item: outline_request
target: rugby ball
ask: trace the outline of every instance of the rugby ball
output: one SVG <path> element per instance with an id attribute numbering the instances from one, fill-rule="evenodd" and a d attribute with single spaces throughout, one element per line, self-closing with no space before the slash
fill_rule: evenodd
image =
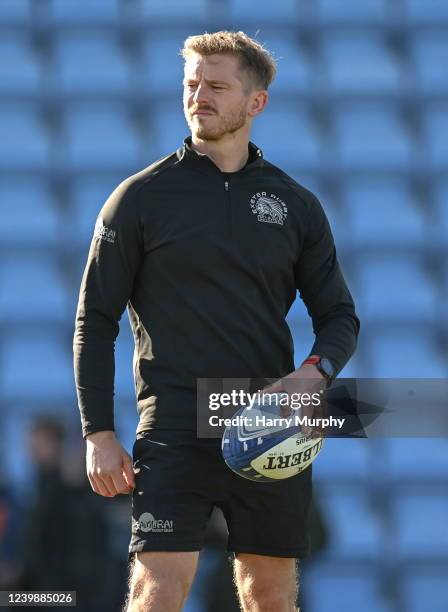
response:
<path id="1" fill-rule="evenodd" d="M 222 439 L 222 453 L 227 466 L 238 475 L 249 480 L 260 482 L 273 482 L 290 478 L 302 472 L 310 466 L 321 450 L 323 443 L 323 438 L 304 434 L 300 426 L 294 424 L 294 418 L 281 418 L 277 406 L 266 406 L 257 403 L 253 408 L 244 407 L 237 411 L 231 420 L 232 424 L 226 427 Z"/>

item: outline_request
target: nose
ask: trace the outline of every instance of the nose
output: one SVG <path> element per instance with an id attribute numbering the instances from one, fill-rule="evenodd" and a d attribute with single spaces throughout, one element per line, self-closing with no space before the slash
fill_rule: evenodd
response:
<path id="1" fill-rule="evenodd" d="M 207 87 L 204 82 L 200 82 L 197 87 L 194 93 L 193 100 L 193 102 L 197 104 L 202 103 L 204 103 L 208 102 L 208 96 Z"/>

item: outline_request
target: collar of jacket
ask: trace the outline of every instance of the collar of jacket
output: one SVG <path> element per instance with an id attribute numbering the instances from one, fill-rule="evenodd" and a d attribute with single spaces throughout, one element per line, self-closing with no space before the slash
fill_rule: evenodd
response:
<path id="1" fill-rule="evenodd" d="M 178 160 L 196 169 L 201 172 L 208 174 L 217 174 L 221 175 L 226 174 L 231 174 L 236 175 L 244 172 L 249 169 L 262 166 L 263 164 L 263 158 L 262 151 L 254 143 L 250 142 L 248 146 L 249 150 L 249 156 L 246 165 L 238 171 L 233 173 L 223 173 L 208 156 L 199 154 L 191 147 L 192 141 L 191 135 L 183 140 L 183 146 L 177 149 L 176 153 Z"/>

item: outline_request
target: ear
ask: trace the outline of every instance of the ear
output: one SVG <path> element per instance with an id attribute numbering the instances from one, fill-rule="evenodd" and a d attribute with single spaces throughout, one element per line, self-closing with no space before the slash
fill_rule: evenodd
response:
<path id="1" fill-rule="evenodd" d="M 251 101 L 249 105 L 248 114 L 250 117 L 254 117 L 259 114 L 263 111 L 268 101 L 269 97 L 267 90 L 258 90 L 253 93 L 251 97 Z"/>

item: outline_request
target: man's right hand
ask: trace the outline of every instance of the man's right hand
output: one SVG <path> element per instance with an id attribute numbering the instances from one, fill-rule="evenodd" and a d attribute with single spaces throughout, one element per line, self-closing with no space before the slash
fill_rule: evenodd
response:
<path id="1" fill-rule="evenodd" d="M 100 495 L 107 497 L 113 497 L 119 494 L 129 494 L 135 487 L 135 479 L 133 469 L 132 459 L 122 446 L 116 437 L 114 431 L 100 431 L 88 435 L 86 439 L 86 468 L 88 477 L 93 491 Z"/>

